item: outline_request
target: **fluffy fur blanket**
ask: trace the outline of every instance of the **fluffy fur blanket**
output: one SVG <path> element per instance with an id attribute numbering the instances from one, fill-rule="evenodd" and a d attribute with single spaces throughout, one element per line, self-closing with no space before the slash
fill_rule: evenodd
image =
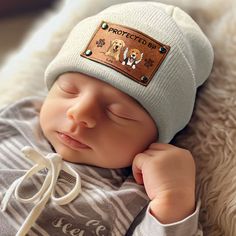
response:
<path id="1" fill-rule="evenodd" d="M 232 0 L 166 0 L 161 2 L 170 3 L 180 6 L 186 11 L 197 21 L 208 36 L 214 47 L 215 57 L 214 67 L 210 78 L 199 90 L 194 113 L 190 123 L 184 130 L 177 135 L 174 141 L 177 145 L 187 148 L 192 152 L 196 160 L 197 168 L 197 189 L 202 201 L 202 206 L 200 214 L 200 219 L 206 236 L 218 236 L 222 235 L 231 236 L 236 235 L 236 148 L 234 142 L 236 138 L 236 28 L 236 2 Z M 96 1 L 90 0 L 69 1 L 61 0 L 53 10 L 44 15 L 32 30 L 21 47 L 7 58 L 0 71 L 0 106 L 10 103 L 22 97 L 30 95 L 41 95 L 46 93 L 43 82 L 44 69 L 58 51 L 72 27 L 80 20 L 99 11 L 108 6 L 115 3 L 125 2 L 125 0 L 100 0 Z"/>

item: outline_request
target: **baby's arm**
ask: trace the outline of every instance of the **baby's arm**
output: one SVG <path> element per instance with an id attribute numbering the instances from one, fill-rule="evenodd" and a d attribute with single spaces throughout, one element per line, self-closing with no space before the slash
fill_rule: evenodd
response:
<path id="1" fill-rule="evenodd" d="M 136 156 L 133 162 L 133 172 L 135 180 L 140 184 L 144 184 L 147 193 L 151 201 L 149 207 L 151 213 L 161 224 L 168 224 L 180 221 L 192 214 L 195 210 L 195 164 L 192 156 L 190 152 L 184 149 L 179 148 L 169 144 L 162 144 L 154 143 L 145 151 L 137 155 Z"/>

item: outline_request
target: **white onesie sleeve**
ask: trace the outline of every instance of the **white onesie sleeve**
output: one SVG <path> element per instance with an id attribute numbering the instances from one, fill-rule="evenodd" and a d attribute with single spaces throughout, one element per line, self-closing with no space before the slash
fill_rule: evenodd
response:
<path id="1" fill-rule="evenodd" d="M 201 203 L 199 199 L 195 211 L 190 215 L 184 219 L 180 221 L 174 223 L 168 224 L 163 224 L 158 221 L 150 212 L 150 206 L 148 206 L 145 212 L 141 218 L 136 220 L 126 235 L 128 236 L 132 235 L 133 236 L 145 236 L 150 235 L 165 236 L 201 236 L 203 235 L 202 231 L 199 226 L 198 221 L 200 207 Z"/>

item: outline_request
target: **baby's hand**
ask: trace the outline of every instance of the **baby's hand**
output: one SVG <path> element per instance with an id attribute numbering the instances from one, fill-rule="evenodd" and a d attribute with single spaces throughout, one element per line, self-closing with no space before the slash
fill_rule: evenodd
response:
<path id="1" fill-rule="evenodd" d="M 151 200 L 150 207 L 151 213 L 162 223 L 166 224 L 175 222 L 183 219 L 192 213 L 193 213 L 195 206 L 195 164 L 191 153 L 187 150 L 168 144 L 152 143 L 149 148 L 142 153 L 136 155 L 134 159 L 132 167 L 135 180 L 140 184 L 144 184 L 147 194 Z"/>

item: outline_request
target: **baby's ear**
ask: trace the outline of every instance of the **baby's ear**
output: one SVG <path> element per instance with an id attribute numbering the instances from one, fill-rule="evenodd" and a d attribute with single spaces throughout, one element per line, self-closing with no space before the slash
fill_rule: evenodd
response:
<path id="1" fill-rule="evenodd" d="M 123 47 L 125 47 L 125 42 L 123 40 Z"/>

